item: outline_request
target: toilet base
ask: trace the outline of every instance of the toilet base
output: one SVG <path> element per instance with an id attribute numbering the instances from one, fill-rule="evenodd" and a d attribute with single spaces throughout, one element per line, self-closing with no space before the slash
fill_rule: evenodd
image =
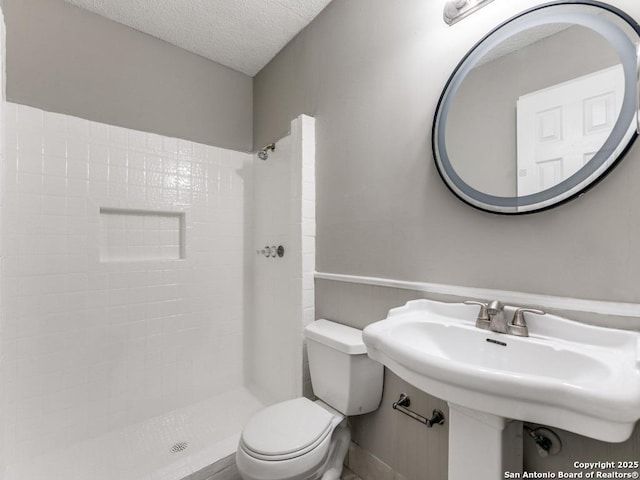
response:
<path id="1" fill-rule="evenodd" d="M 342 473 L 344 461 L 348 452 L 351 436 L 349 428 L 346 419 L 336 427 L 336 429 L 333 434 L 332 445 L 326 463 L 323 468 L 324 472 L 322 476 L 322 480 L 339 480 Z"/>

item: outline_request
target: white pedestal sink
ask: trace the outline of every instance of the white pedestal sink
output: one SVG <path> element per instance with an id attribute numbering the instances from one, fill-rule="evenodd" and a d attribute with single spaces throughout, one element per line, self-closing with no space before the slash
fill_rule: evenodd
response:
<path id="1" fill-rule="evenodd" d="M 519 337 L 487 331 L 474 327 L 478 307 L 417 299 L 389 312 L 388 318 L 365 327 L 363 338 L 371 358 L 380 362 L 406 381 L 430 394 L 448 401 L 450 407 L 449 422 L 449 480 L 493 480 L 504 477 L 505 471 L 522 472 L 522 420 L 557 427 L 607 442 L 621 442 L 628 439 L 640 414 L 640 333 L 585 325 L 552 315 L 527 317 L 530 337 Z M 512 309 L 506 313 L 509 319 Z"/>

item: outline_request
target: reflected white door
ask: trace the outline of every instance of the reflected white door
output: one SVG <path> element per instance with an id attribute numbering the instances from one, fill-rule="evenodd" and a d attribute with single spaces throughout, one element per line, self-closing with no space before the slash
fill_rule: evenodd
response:
<path id="1" fill-rule="evenodd" d="M 624 76 L 622 66 L 618 65 L 522 96 L 517 103 L 517 188 L 518 196 L 533 194 L 549 188 L 570 177 L 590 160 L 608 138 L 619 114 L 624 93 Z"/>

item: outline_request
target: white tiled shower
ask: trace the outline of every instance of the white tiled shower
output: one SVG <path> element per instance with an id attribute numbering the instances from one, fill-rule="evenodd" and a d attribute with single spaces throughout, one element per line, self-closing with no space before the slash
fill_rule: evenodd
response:
<path id="1" fill-rule="evenodd" d="M 25 469 L 38 463 L 33 459 L 55 458 L 56 453 L 73 445 L 111 445 L 121 441 L 96 443 L 96 439 L 126 430 L 129 442 L 149 444 L 149 427 L 154 422 L 167 426 L 179 418 L 196 425 L 194 411 L 206 422 L 227 422 L 209 410 L 220 410 L 226 394 L 249 405 L 240 417 L 248 416 L 262 404 L 247 388 L 271 375 L 260 391 L 284 377 L 275 390 L 288 397 L 299 395 L 302 389 L 302 324 L 313 319 L 314 193 L 312 187 L 313 147 L 307 147 L 307 162 L 302 162 L 302 130 L 311 131 L 314 122 L 308 116 L 294 121 L 287 161 L 297 166 L 297 176 L 256 178 L 254 155 L 117 127 L 19 105 L 5 104 L 5 159 L 3 163 L 1 248 L 2 255 L 0 339 L 4 420 L 4 457 L 8 480 L 29 478 Z M 276 237 L 253 216 L 254 204 L 272 204 L 280 200 L 291 213 L 283 236 Z M 284 242 L 288 255 L 264 269 L 255 247 L 264 240 L 254 237 L 254 223 L 266 242 Z M 275 304 L 285 306 L 280 313 L 251 308 L 264 295 L 263 288 Z M 184 468 L 151 476 L 164 460 L 149 464 L 149 478 L 181 479 Z M 253 186 L 279 181 L 280 199 Z M 242 421 L 231 421 L 234 431 L 223 428 L 228 451 Z M 93 478 L 114 478 L 113 464 L 107 463 Z M 157 433 L 167 450 L 178 437 Z M 202 442 L 210 441 L 214 427 L 199 432 Z M 248 345 L 253 345 L 263 361 L 249 356 Z M 75 467 L 80 479 L 93 465 Z M 124 464 L 136 470 L 130 478 L 142 478 L 137 464 Z M 268 360 L 284 352 L 290 356 L 271 364 Z M 270 365 L 271 373 L 256 371 L 257 365 Z M 52 462 L 41 464 L 51 479 Z M 265 328 L 269 331 L 269 344 L 263 344 Z M 123 466 L 116 477 L 128 478 Z M 259 168 L 270 168 L 269 160 Z"/>

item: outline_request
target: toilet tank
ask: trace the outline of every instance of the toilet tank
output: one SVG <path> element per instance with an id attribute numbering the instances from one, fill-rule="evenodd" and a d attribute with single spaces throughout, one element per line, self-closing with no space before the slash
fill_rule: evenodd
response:
<path id="1" fill-rule="evenodd" d="M 376 410 L 381 402 L 383 383 L 383 365 L 368 358 L 366 351 L 366 347 L 362 340 L 362 331 L 357 329 L 322 319 L 309 324 L 304 331 L 306 341 L 311 379 L 315 396 L 345 415 L 360 415 Z"/>

